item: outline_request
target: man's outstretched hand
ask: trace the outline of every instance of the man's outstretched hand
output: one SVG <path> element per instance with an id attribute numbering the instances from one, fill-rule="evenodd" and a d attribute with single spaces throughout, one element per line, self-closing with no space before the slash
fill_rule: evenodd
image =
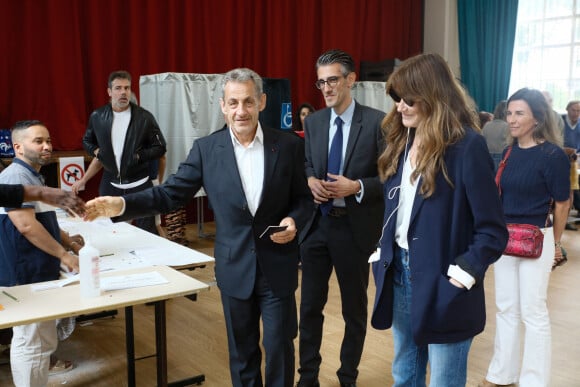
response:
<path id="1" fill-rule="evenodd" d="M 86 204 L 86 212 L 84 218 L 87 221 L 91 221 L 99 217 L 107 217 L 109 218 L 119 216 L 123 210 L 124 206 L 124 201 L 122 197 L 106 196 L 102 196 L 89 201 Z"/>
<path id="2" fill-rule="evenodd" d="M 24 201 L 41 201 L 47 204 L 64 209 L 70 216 L 84 216 L 85 212 L 85 203 L 82 199 L 71 192 L 44 186 L 24 186 Z"/>

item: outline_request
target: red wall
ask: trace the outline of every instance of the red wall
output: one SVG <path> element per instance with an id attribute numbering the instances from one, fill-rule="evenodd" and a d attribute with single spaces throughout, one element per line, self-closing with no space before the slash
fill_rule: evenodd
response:
<path id="1" fill-rule="evenodd" d="M 55 150 L 77 150 L 82 148 L 81 142 L 89 112 L 108 101 L 106 90 L 108 73 L 123 68 L 133 74 L 133 90 L 138 93 L 139 75 L 167 72 L 205 73 L 223 73 L 235 67 L 250 67 L 265 77 L 290 79 L 294 107 L 307 100 L 319 108 L 324 105 L 319 91 L 314 87 L 316 58 L 326 49 L 339 48 L 350 53 L 357 63 L 395 58 L 404 59 L 422 51 L 423 0 L 114 0 L 0 0 L 0 127 L 9 128 L 16 120 L 39 119 L 47 124 L 52 136 Z M 87 199 L 96 195 L 99 179 L 97 175 L 82 196 Z"/>

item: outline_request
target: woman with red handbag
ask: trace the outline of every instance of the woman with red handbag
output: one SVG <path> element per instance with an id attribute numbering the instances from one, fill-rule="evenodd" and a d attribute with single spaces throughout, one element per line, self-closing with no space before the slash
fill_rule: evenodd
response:
<path id="1" fill-rule="evenodd" d="M 541 92 L 537 90 L 524 88 L 519 90 L 509 98 L 507 108 L 507 120 L 512 140 L 510 146 L 504 152 L 503 167 L 498 168 L 499 184 L 506 223 L 538 226 L 544 234 L 542 250 L 538 258 L 525 258 L 504 253 L 494 266 L 496 303 L 497 308 L 495 345 L 494 352 L 486 378 L 479 386 L 486 387 L 512 385 L 541 387 L 549 385 L 551 364 L 551 329 L 546 301 L 549 278 L 553 265 L 562 258 L 561 237 L 568 217 L 570 181 L 569 177 L 570 163 L 561 146 L 561 140 L 557 135 L 550 108 Z M 523 357 L 520 361 L 520 333 L 521 321 L 525 327 Z M 554 206 L 552 222 L 546 220 L 553 200 Z"/>

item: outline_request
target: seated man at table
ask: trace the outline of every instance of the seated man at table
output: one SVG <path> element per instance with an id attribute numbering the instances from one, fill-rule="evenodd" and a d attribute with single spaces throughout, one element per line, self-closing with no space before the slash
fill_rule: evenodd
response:
<path id="1" fill-rule="evenodd" d="M 26 202 L 19 208 L 0 207 L 0 286 L 13 286 L 58 279 L 61 264 L 78 271 L 78 257 L 66 250 L 67 248 L 76 252 L 80 249 L 80 241 L 69 236 L 58 228 L 55 210 L 46 208 L 38 202 Z M 10 356 L 13 381 L 16 387 L 25 386 L 46 386 L 48 379 L 50 356 L 57 346 L 57 334 L 55 321 L 46 321 L 14 327 Z M 0 173 L 0 184 L 21 184 L 43 186 L 43 179 L 39 172 L 42 166 L 50 161 L 52 149 L 50 136 L 47 127 L 39 121 L 20 121 L 12 129 L 12 140 L 16 155 L 12 164 Z"/>

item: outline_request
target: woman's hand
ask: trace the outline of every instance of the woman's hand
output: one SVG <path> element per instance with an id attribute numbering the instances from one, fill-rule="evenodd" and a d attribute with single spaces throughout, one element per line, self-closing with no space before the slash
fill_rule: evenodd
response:
<path id="1" fill-rule="evenodd" d="M 466 287 L 458 281 L 453 278 L 450 277 L 449 280 L 449 282 L 453 285 L 458 288 L 464 289 Z"/>

